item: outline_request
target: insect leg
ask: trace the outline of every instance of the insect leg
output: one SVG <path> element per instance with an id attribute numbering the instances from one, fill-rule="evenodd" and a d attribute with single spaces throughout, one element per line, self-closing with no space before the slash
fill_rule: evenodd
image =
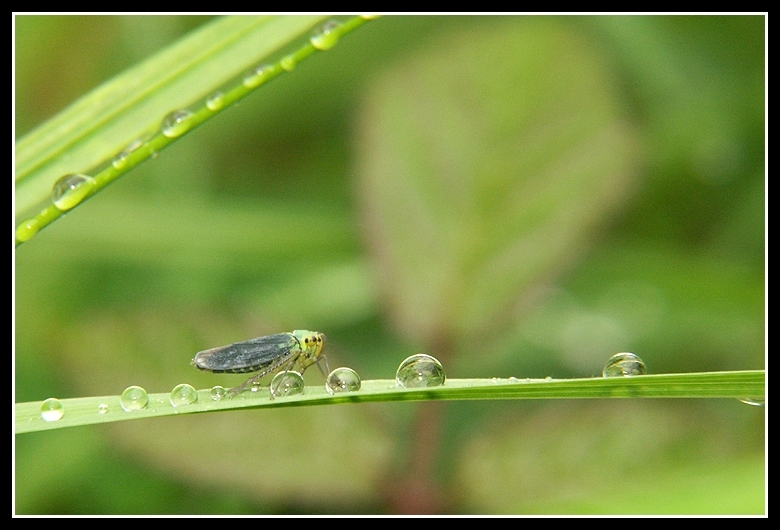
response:
<path id="1" fill-rule="evenodd" d="M 229 397 L 233 397 L 243 391 L 248 384 L 253 383 L 261 378 L 269 372 L 265 371 L 257 375 L 252 377 L 243 383 L 239 386 L 231 389 L 228 392 Z"/>
<path id="2" fill-rule="evenodd" d="M 327 379 L 328 376 L 330 372 L 328 361 L 326 356 L 325 355 L 321 355 L 319 359 L 316 362 L 317 365 L 319 369 L 323 376 Z M 321 363 L 324 359 L 325 365 L 325 370 L 324 372 Z"/>

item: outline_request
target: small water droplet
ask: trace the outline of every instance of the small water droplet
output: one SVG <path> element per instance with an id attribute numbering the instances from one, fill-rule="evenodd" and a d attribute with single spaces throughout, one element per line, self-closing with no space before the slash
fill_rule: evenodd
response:
<path id="1" fill-rule="evenodd" d="M 761 398 L 739 398 L 739 401 L 746 404 L 756 406 L 764 406 L 765 404 L 765 399 Z"/>
<path id="2" fill-rule="evenodd" d="M 546 376 L 544 379 L 545 382 L 549 382 L 552 381 L 552 376 Z"/>
<path id="3" fill-rule="evenodd" d="M 38 232 L 40 228 L 40 224 L 38 220 L 34 218 L 27 220 L 20 224 L 16 231 L 15 236 L 18 241 L 23 242 L 28 240 L 32 237 Z"/>
<path id="4" fill-rule="evenodd" d="M 272 73 L 272 67 L 268 65 L 264 65 L 255 68 L 244 77 L 243 82 L 244 86 L 248 88 L 254 88 L 258 86 L 264 82 L 269 78 L 268 74 Z"/>
<path id="5" fill-rule="evenodd" d="M 208 97 L 206 101 L 206 105 L 208 109 L 215 112 L 223 108 L 224 104 L 224 95 L 221 91 L 217 91 L 209 97 Z"/>
<path id="6" fill-rule="evenodd" d="M 614 355 L 609 359 L 603 369 L 602 373 L 603 377 L 615 377 L 645 375 L 646 369 L 644 362 L 635 354 L 628 352 L 622 352 Z"/>
<path id="7" fill-rule="evenodd" d="M 512 376 L 509 379 L 509 381 L 512 383 L 518 383 L 519 381 L 520 380 L 516 377 Z"/>
<path id="8" fill-rule="evenodd" d="M 304 380 L 301 374 L 295 371 L 284 371 L 276 374 L 270 384 L 271 397 L 281 397 L 302 394 L 304 387 Z"/>
<path id="9" fill-rule="evenodd" d="M 161 124 L 161 131 L 166 137 L 173 138 L 179 137 L 190 129 L 192 125 L 191 117 L 193 116 L 192 112 L 185 110 L 177 110 L 166 115 Z"/>
<path id="10" fill-rule="evenodd" d="M 429 355 L 423 354 L 417 354 L 409 357 L 401 363 L 396 373 L 396 381 L 397 387 L 406 388 L 410 388 L 433 387 L 443 385 L 446 378 L 444 370 L 440 362 L 435 358 Z"/>
<path id="11" fill-rule="evenodd" d="M 129 412 L 146 408 L 149 401 L 149 396 L 144 388 L 137 386 L 130 386 L 123 391 L 120 398 L 120 403 L 124 411 Z"/>
<path id="12" fill-rule="evenodd" d="M 116 169 L 120 169 L 124 168 L 127 164 L 127 157 L 133 152 L 141 147 L 146 143 L 147 139 L 143 138 L 137 138 L 129 144 L 120 152 L 113 158 L 112 164 Z"/>
<path id="13" fill-rule="evenodd" d="M 99 404 L 98 407 L 98 413 L 102 415 L 107 413 L 109 409 L 107 404 Z"/>
<path id="14" fill-rule="evenodd" d="M 191 404 L 197 401 L 198 397 L 197 392 L 194 387 L 188 384 L 179 384 L 171 391 L 169 399 L 172 406 L 177 407 Z"/>
<path id="15" fill-rule="evenodd" d="M 333 370 L 328 376 L 326 382 L 326 388 L 329 394 L 333 395 L 337 393 L 358 391 L 361 387 L 361 381 L 359 376 L 353 369 L 346 367 L 341 367 Z"/>
<path id="16" fill-rule="evenodd" d="M 218 401 L 222 399 L 226 396 L 227 390 L 223 387 L 218 385 L 211 388 L 210 393 L 211 400 Z"/>
<path id="17" fill-rule="evenodd" d="M 324 51 L 333 48 L 338 43 L 339 37 L 337 29 L 342 24 L 334 20 L 332 20 L 327 22 L 316 31 L 310 38 L 310 42 L 316 49 Z"/>
<path id="18" fill-rule="evenodd" d="M 66 211 L 76 206 L 88 195 L 95 185 L 95 181 L 92 177 L 81 174 L 70 174 L 62 177 L 56 181 L 52 189 L 51 198 L 53 203 L 59 210 Z"/>
<path id="19" fill-rule="evenodd" d="M 295 59 L 294 55 L 290 55 L 281 59 L 280 66 L 286 71 L 293 71 L 297 63 L 296 59 Z"/>
<path id="20" fill-rule="evenodd" d="M 45 421 L 49 422 L 56 421 L 62 418 L 64 414 L 64 407 L 58 399 L 54 398 L 49 398 L 42 403 L 40 409 L 41 418 Z"/>

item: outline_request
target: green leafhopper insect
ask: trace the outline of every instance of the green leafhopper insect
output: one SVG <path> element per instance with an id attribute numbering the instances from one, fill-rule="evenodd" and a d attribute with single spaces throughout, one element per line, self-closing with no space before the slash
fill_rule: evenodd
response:
<path id="1" fill-rule="evenodd" d="M 319 361 L 324 359 L 329 372 L 327 359 L 323 352 L 326 336 L 322 333 L 303 330 L 296 330 L 290 333 L 282 333 L 264 336 L 202 351 L 196 354 L 191 363 L 201 370 L 207 370 L 216 373 L 238 373 L 259 372 L 238 387 L 230 389 L 230 395 L 237 395 L 249 384 L 257 381 L 267 374 L 291 370 L 297 365 L 301 375 L 311 364 L 316 364 L 322 369 Z M 271 399 L 275 393 L 271 388 Z"/>

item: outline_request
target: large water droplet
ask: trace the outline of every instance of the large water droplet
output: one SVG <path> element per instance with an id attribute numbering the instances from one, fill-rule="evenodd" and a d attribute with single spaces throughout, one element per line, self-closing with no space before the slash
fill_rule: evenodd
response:
<path id="1" fill-rule="evenodd" d="M 423 354 L 415 354 L 404 360 L 400 365 L 396 373 L 396 386 L 404 388 L 410 388 L 433 387 L 443 385 L 446 378 L 444 370 L 440 362 L 435 358 L 429 355 Z"/>
<path id="2" fill-rule="evenodd" d="M 40 228 L 40 224 L 38 220 L 34 218 L 27 220 L 23 222 L 17 227 L 16 231 L 15 236 L 18 241 L 23 242 L 28 240 L 32 237 L 38 232 Z"/>
<path id="3" fill-rule="evenodd" d="M 264 65 L 255 68 L 244 77 L 243 82 L 244 86 L 248 88 L 254 88 L 266 81 L 269 77 L 269 75 L 272 71 L 272 67 L 268 65 Z"/>
<path id="4" fill-rule="evenodd" d="M 221 91 L 217 91 L 206 100 L 206 105 L 208 109 L 215 112 L 223 108 L 224 104 L 224 95 Z"/>
<path id="5" fill-rule="evenodd" d="M 54 398 L 49 398 L 42 403 L 40 409 L 41 418 L 46 422 L 56 421 L 62 418 L 64 414 L 64 407 L 58 399 Z"/>
<path id="6" fill-rule="evenodd" d="M 173 138 L 180 136 L 189 130 L 192 126 L 192 122 L 191 118 L 193 114 L 187 110 L 178 110 L 170 113 L 162 120 L 161 131 L 166 137 Z"/>
<path id="7" fill-rule="evenodd" d="M 210 396 L 212 400 L 217 401 L 222 400 L 227 394 L 227 390 L 223 387 L 218 385 L 211 388 L 210 392 Z"/>
<path id="8" fill-rule="evenodd" d="M 327 22 L 314 33 L 310 38 L 311 43 L 317 50 L 328 50 L 334 47 L 338 43 L 339 37 L 337 29 L 342 24 L 334 20 L 332 20 Z"/>
<path id="9" fill-rule="evenodd" d="M 198 397 L 197 392 L 194 387 L 188 384 L 179 384 L 171 391 L 169 399 L 172 406 L 177 407 L 191 404 L 197 401 Z"/>
<path id="10" fill-rule="evenodd" d="M 609 359 L 603 369 L 603 377 L 617 377 L 643 375 L 646 371 L 645 363 L 635 354 L 627 352 L 622 352 L 614 355 Z"/>
<path id="11" fill-rule="evenodd" d="M 53 186 L 51 196 L 52 202 L 59 210 L 66 211 L 78 205 L 91 191 L 94 187 L 95 181 L 92 177 L 81 174 L 70 174 L 64 176 L 57 180 Z"/>
<path id="12" fill-rule="evenodd" d="M 361 387 L 361 381 L 359 376 L 353 369 L 346 367 L 341 367 L 333 370 L 328 376 L 326 382 L 326 388 L 329 394 L 333 395 L 337 393 L 358 391 Z"/>
<path id="13" fill-rule="evenodd" d="M 270 384 L 271 397 L 281 397 L 302 394 L 304 389 L 304 380 L 301 374 L 296 371 L 282 371 L 275 375 Z"/>
<path id="14" fill-rule="evenodd" d="M 144 388 L 137 386 L 130 386 L 123 391 L 120 398 L 120 403 L 124 411 L 129 412 L 146 408 L 149 401 L 149 396 Z"/>

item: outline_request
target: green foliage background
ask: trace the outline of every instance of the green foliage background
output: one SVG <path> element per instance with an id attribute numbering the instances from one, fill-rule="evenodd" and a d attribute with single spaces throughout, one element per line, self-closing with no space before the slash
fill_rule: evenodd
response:
<path id="1" fill-rule="evenodd" d="M 640 354 L 652 373 L 764 368 L 765 350 L 764 17 L 756 16 L 614 17 L 390 17 L 375 20 L 191 133 L 19 247 L 16 252 L 15 402 L 117 393 L 133 383 L 158 393 L 186 381 L 198 387 L 238 384 L 242 377 L 197 373 L 188 362 L 201 349 L 278 331 L 313 329 L 328 333 L 331 366 L 348 365 L 367 379 L 390 378 L 403 358 L 421 350 L 441 358 L 450 377 L 578 377 L 599 375 L 605 359 L 620 350 Z M 16 436 L 16 513 L 593 513 L 764 513 L 765 409 L 723 400 L 596 400 L 550 402 L 398 403 L 234 412 L 166 418 Z M 91 89 L 207 21 L 208 17 L 17 16 L 16 21 L 16 139 Z M 321 376 L 312 370 L 308 384 L 321 384 Z"/>

